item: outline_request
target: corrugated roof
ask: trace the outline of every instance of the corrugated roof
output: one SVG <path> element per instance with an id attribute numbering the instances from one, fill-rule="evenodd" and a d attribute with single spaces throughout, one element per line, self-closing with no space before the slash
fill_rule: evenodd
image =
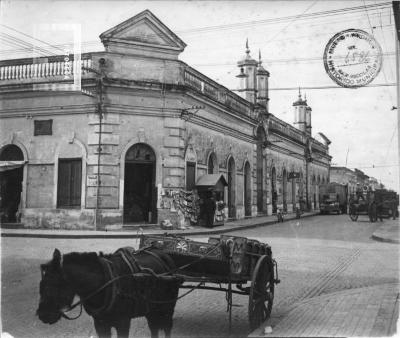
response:
<path id="1" fill-rule="evenodd" d="M 222 184 L 226 186 L 228 185 L 225 178 L 223 174 L 205 174 L 197 180 L 196 185 L 199 186 L 215 186 L 221 179 Z"/>

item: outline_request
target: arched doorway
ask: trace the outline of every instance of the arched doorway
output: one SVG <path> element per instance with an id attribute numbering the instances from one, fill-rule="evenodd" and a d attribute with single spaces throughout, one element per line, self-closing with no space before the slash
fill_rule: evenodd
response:
<path id="1" fill-rule="evenodd" d="M 303 177 L 303 173 L 301 170 L 300 174 L 299 185 L 299 194 L 298 198 L 299 202 L 299 206 L 301 210 L 305 211 L 306 204 L 305 204 L 306 202 L 304 198 L 304 186 Z"/>
<path id="2" fill-rule="evenodd" d="M 230 218 L 234 218 L 236 217 L 235 196 L 235 192 L 236 174 L 234 158 L 230 157 L 228 163 L 228 217 Z"/>
<path id="3" fill-rule="evenodd" d="M 286 169 L 283 169 L 282 187 L 283 189 L 282 193 L 283 201 L 283 209 L 286 213 L 287 211 L 287 174 Z"/>
<path id="4" fill-rule="evenodd" d="M 275 213 L 277 212 L 277 202 L 278 196 L 276 186 L 276 171 L 275 167 L 273 167 L 271 173 L 271 186 L 272 204 L 272 212 Z"/>
<path id="5" fill-rule="evenodd" d="M 266 139 L 266 135 L 264 129 L 260 127 L 257 131 L 257 147 L 256 151 L 257 165 L 256 177 L 257 189 L 257 206 L 258 212 L 263 212 L 264 208 L 264 200 L 263 196 L 264 194 L 263 183 L 264 169 L 263 162 L 264 164 L 263 152 L 264 146 Z"/>
<path id="6" fill-rule="evenodd" d="M 148 222 L 157 223 L 156 206 L 156 191 L 155 182 L 156 160 L 155 154 L 152 148 L 146 144 L 138 143 L 129 148 L 125 157 L 125 170 L 124 193 L 124 223 Z"/>
<path id="7" fill-rule="evenodd" d="M 217 158 L 214 152 L 212 152 L 209 156 L 208 160 L 207 173 L 210 174 L 217 174 L 218 172 L 218 163 Z"/>
<path id="8" fill-rule="evenodd" d="M 20 162 L 24 161 L 24 156 L 22 151 L 17 145 L 7 145 L 0 150 L 0 159 L 5 165 L 0 168 L 0 208 L 1 222 L 7 223 L 14 223 L 19 221 L 18 211 L 21 200 L 22 185 L 23 179 L 23 164 L 16 162 Z"/>
<path id="9" fill-rule="evenodd" d="M 314 210 L 317 209 L 317 191 L 316 178 L 314 174 L 313 177 L 312 182 L 313 198 L 313 208 Z"/>
<path id="10" fill-rule="evenodd" d="M 244 169 L 244 196 L 245 212 L 245 216 L 251 216 L 251 171 L 249 162 L 246 162 Z"/>

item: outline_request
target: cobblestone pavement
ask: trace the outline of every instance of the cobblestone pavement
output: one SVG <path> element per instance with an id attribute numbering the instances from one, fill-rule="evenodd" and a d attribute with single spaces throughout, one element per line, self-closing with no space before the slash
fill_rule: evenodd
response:
<path id="1" fill-rule="evenodd" d="M 273 327 L 282 326 L 286 317 L 295 310 L 302 308 L 295 305 L 346 290 L 368 287 L 377 288 L 382 285 L 398 282 L 398 245 L 373 241 L 369 238 L 378 225 L 367 222 L 351 222 L 345 214 L 339 216 L 320 216 L 232 233 L 236 235 L 255 238 L 268 243 L 272 246 L 274 257 L 279 263 L 279 277 L 282 281 L 276 288 L 275 298 L 271 321 Z M 91 318 L 85 314 L 76 321 L 61 321 L 51 326 L 41 323 L 35 315 L 38 299 L 38 286 L 40 277 L 39 264 L 50 258 L 55 246 L 63 252 L 78 251 L 98 251 L 111 252 L 122 246 L 138 246 L 136 239 L 80 239 L 74 240 L 18 238 L 2 238 L 2 319 L 3 331 L 17 337 L 86 337 L 95 336 Z M 175 313 L 173 337 L 229 337 L 228 315 L 226 311 L 225 293 L 199 290 L 192 293 L 178 302 Z M 241 337 L 248 335 L 247 312 L 248 297 L 234 295 L 233 322 L 230 336 Z M 141 318 L 132 320 L 130 337 L 150 337 L 145 319 Z M 385 335 L 382 328 L 378 335 Z M 195 237 L 197 241 L 207 238 Z"/>

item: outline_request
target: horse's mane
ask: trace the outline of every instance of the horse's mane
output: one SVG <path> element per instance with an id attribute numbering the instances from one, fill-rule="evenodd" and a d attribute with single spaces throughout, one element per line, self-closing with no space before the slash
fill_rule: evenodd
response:
<path id="1" fill-rule="evenodd" d="M 64 264 L 70 264 L 89 265 L 93 265 L 98 264 L 98 254 L 94 252 L 73 252 L 63 255 L 63 258 Z"/>

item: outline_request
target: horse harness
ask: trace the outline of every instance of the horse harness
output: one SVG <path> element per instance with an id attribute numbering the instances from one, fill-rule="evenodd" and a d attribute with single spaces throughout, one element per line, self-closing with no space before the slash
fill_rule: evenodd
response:
<path id="1" fill-rule="evenodd" d="M 108 314 L 113 308 L 119 296 L 120 297 L 133 299 L 138 301 L 141 297 L 143 303 L 147 304 L 148 300 L 146 294 L 143 290 L 128 290 L 128 292 L 124 292 L 124 291 L 123 278 L 134 277 L 138 278 L 151 276 L 156 277 L 160 277 L 150 268 L 142 267 L 139 263 L 136 256 L 140 251 L 150 255 L 162 266 L 165 271 L 169 271 L 170 267 L 160 258 L 158 254 L 144 248 L 142 250 L 138 251 L 131 247 L 124 247 L 119 249 L 110 257 L 111 259 L 101 256 L 98 258 L 103 270 L 107 281 L 105 286 L 111 286 L 106 288 L 104 286 L 95 293 L 99 292 L 105 288 L 105 299 L 103 304 L 99 307 L 90 306 L 87 302 L 84 305 L 88 313 L 93 316 L 100 316 Z M 119 258 L 128 270 L 128 274 L 124 274 L 121 270 L 121 266 L 118 267 L 116 263 L 116 258 Z M 136 303 L 135 306 L 134 313 L 138 313 L 140 308 Z M 136 283 L 130 280 L 130 288 Z M 81 302 L 83 303 L 89 298 L 87 297 Z M 135 291 L 135 297 L 130 294 Z"/>
<path id="2" fill-rule="evenodd" d="M 99 261 L 102 266 L 108 281 L 99 288 L 87 296 L 82 298 L 66 310 L 60 310 L 62 317 L 69 320 L 73 320 L 79 318 L 82 312 L 82 305 L 84 305 L 87 312 L 93 316 L 100 316 L 109 313 L 115 304 L 118 296 L 122 296 L 137 300 L 138 298 L 122 292 L 120 280 L 124 278 L 133 277 L 147 277 L 152 276 L 158 278 L 160 277 L 167 278 L 166 275 L 173 273 L 197 262 L 204 258 L 214 251 L 217 247 L 198 259 L 181 267 L 177 267 L 171 270 L 169 266 L 155 253 L 149 250 L 154 246 L 151 245 L 137 250 L 131 247 L 124 247 L 117 250 L 111 257 L 119 255 L 124 263 L 128 267 L 129 273 L 127 274 L 119 275 L 114 263 L 109 259 L 99 255 Z M 165 268 L 166 272 L 157 275 L 152 269 L 140 266 L 135 256 L 140 252 L 144 252 L 150 255 Z M 197 289 L 204 282 L 201 282 L 182 295 L 173 299 L 164 301 L 151 301 L 144 295 L 139 295 L 145 302 L 162 304 L 175 302 Z M 88 305 L 87 301 L 106 288 L 106 292 L 104 304 L 98 308 Z M 80 312 L 77 316 L 72 318 L 67 316 L 65 312 L 69 312 L 78 306 L 81 307 Z M 111 288 L 106 287 L 111 286 Z"/>

